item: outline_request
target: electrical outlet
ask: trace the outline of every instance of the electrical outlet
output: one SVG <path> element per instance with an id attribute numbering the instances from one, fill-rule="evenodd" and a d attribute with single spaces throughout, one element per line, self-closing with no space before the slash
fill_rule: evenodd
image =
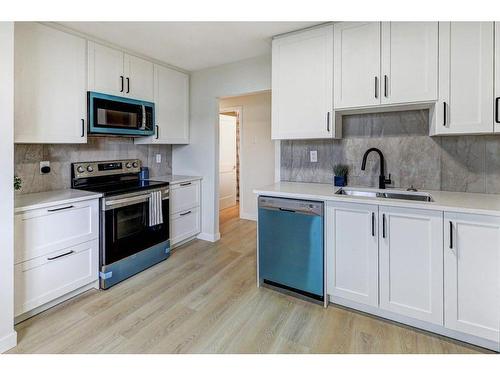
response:
<path id="1" fill-rule="evenodd" d="M 156 163 L 160 164 L 161 162 L 161 158 L 162 160 L 161 154 L 156 154 Z"/>
<path id="2" fill-rule="evenodd" d="M 310 162 L 316 162 L 318 161 L 317 156 L 317 150 L 312 150 L 314 151 L 310 151 Z"/>
<path id="3" fill-rule="evenodd" d="M 50 173 L 50 161 L 41 161 L 39 166 L 39 170 L 40 174 L 46 174 Z"/>

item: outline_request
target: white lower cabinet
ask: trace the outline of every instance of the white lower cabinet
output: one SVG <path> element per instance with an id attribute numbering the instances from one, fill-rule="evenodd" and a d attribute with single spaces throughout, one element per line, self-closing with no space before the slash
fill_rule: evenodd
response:
<path id="1" fill-rule="evenodd" d="M 175 245 L 192 238 L 201 232 L 201 207 L 200 203 L 201 189 L 201 180 L 192 180 L 171 184 L 170 187 L 170 240 L 171 246 Z"/>
<path id="2" fill-rule="evenodd" d="M 453 213 L 445 213 L 444 281 L 445 303 L 445 327 L 496 342 L 500 341 L 500 218 L 480 215 Z"/>
<path id="3" fill-rule="evenodd" d="M 379 206 L 379 235 L 380 308 L 420 320 L 443 325 L 443 213 L 439 211 L 424 210 L 394 207 Z"/>
<path id="4" fill-rule="evenodd" d="M 327 262 L 328 294 L 334 298 L 339 297 L 372 306 L 378 306 L 378 246 L 377 221 L 378 209 L 377 205 L 329 202 L 326 209 L 327 217 Z"/>

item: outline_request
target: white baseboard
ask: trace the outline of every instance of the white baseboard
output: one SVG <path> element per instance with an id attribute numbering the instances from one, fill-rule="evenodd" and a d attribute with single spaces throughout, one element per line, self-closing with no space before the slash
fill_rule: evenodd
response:
<path id="1" fill-rule="evenodd" d="M 201 240 L 203 240 L 211 242 L 215 242 L 219 240 L 220 240 L 220 233 L 213 234 L 209 233 L 205 233 L 203 232 L 199 234 L 198 234 L 197 238 Z"/>
<path id="2" fill-rule="evenodd" d="M 17 332 L 14 331 L 9 334 L 1 338 L 0 339 L 0 353 L 3 353 L 13 348 L 17 345 Z"/>
<path id="3" fill-rule="evenodd" d="M 248 220 L 257 221 L 257 216 L 256 214 L 252 214 L 243 212 L 240 213 L 240 218 L 243 219 Z"/>

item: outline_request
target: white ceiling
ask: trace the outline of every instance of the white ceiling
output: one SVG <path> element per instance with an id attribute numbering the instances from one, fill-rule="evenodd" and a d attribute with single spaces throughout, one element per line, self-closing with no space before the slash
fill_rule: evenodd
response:
<path id="1" fill-rule="evenodd" d="M 189 71 L 192 71 L 237 61 L 270 53 L 272 36 L 318 24 L 320 22 L 60 22 L 60 24 L 80 32 L 167 63 Z"/>

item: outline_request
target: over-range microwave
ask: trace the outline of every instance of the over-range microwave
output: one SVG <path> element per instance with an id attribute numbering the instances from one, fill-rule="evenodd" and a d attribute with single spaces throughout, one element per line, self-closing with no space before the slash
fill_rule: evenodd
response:
<path id="1" fill-rule="evenodd" d="M 95 135 L 117 135 L 134 137 L 145 136 L 149 136 L 155 134 L 155 108 L 154 104 L 155 103 L 94 92 L 88 92 L 87 98 L 88 100 L 88 134 Z"/>

